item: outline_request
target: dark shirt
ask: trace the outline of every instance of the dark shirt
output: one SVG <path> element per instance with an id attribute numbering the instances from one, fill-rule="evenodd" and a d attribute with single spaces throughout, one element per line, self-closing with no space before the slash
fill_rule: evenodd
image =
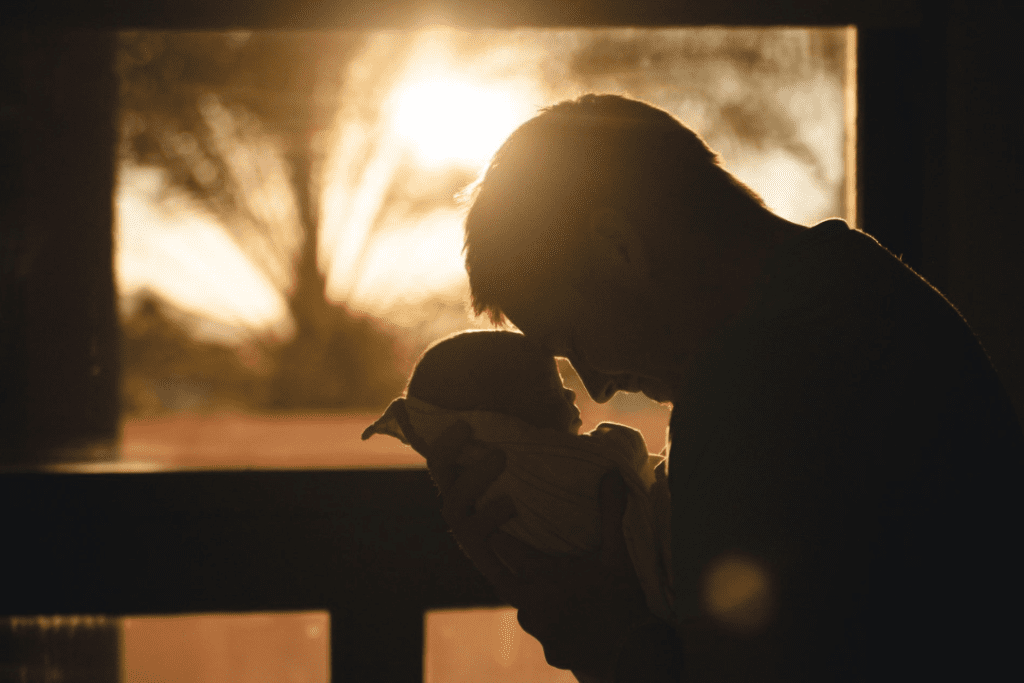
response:
<path id="1" fill-rule="evenodd" d="M 747 307 L 700 353 L 677 391 L 671 423 L 669 474 L 673 505 L 672 526 L 674 587 L 679 626 L 716 631 L 714 638 L 686 643 L 689 680 L 886 681 L 975 679 L 1013 644 L 1000 616 L 1015 577 L 1017 489 L 1024 442 L 1015 413 L 985 353 L 965 321 L 941 294 L 868 236 L 832 219 L 806 231 L 776 249 Z"/>

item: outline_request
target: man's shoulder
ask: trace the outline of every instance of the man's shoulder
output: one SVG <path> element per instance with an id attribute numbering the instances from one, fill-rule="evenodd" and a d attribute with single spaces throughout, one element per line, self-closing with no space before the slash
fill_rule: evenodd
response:
<path id="1" fill-rule="evenodd" d="M 969 401 L 1006 411 L 1009 404 L 985 352 L 964 319 L 940 293 L 871 238 L 840 223 L 824 226 L 824 232 L 807 235 L 773 258 L 749 307 L 698 356 L 676 394 L 672 438 L 684 431 L 720 430 L 726 422 L 732 434 L 787 430 L 795 422 L 810 436 L 815 432 L 824 436 L 850 430 L 852 421 L 873 419 L 884 411 L 906 411 L 910 405 L 925 423 L 929 414 L 956 414 L 950 407 Z"/>
<path id="2" fill-rule="evenodd" d="M 901 306 L 918 307 L 922 304 L 930 304 L 930 308 L 956 314 L 955 310 L 940 292 L 871 236 L 848 226 L 841 220 L 833 219 L 819 224 L 780 246 L 766 265 L 755 300 L 761 310 L 750 310 L 752 316 L 773 317 L 783 313 L 821 311 L 840 313 L 845 309 L 858 309 L 879 315 L 889 312 L 896 313 Z"/>
<path id="3" fill-rule="evenodd" d="M 880 348 L 905 355 L 907 363 L 929 362 L 929 354 L 962 353 L 964 343 L 982 350 L 968 325 L 952 304 L 935 288 L 874 239 L 838 220 L 831 220 L 809 229 L 808 234 L 779 252 L 768 265 L 750 306 L 721 340 L 734 353 L 771 353 L 781 360 L 788 356 L 801 363 L 809 357 L 836 360 L 864 356 L 877 357 Z"/>

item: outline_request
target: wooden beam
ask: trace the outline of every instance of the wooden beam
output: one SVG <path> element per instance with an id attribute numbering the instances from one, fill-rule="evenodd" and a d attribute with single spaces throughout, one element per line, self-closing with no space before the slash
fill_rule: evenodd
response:
<path id="1" fill-rule="evenodd" d="M 7 8 L 5 22 L 9 26 L 62 26 L 110 29 L 148 28 L 155 29 L 343 29 L 410 28 L 437 23 L 470 27 L 610 26 L 615 25 L 654 26 L 679 25 L 859 25 L 883 27 L 914 25 L 920 20 L 919 0 L 793 0 L 770 2 L 757 0 L 642 0 L 630 3 L 619 0 L 571 0 L 563 3 L 546 0 L 451 0 L 336 0 L 330 3 L 319 0 L 176 0 L 156 0 L 144 3 L 131 0 L 108 0 L 102 3 L 83 3 L 70 0 L 19 1 L 14 9 Z"/>
<path id="2" fill-rule="evenodd" d="M 497 604 L 494 595 L 455 544 L 442 519 L 436 490 L 425 470 L 287 471 L 192 471 L 104 474 L 9 472 L 0 477 L 0 515 L 11 521 L 4 538 L 6 589 L 0 600 L 0 614 L 80 613 L 131 614 L 344 608 L 356 610 L 411 604 L 417 609 Z"/>
<path id="3" fill-rule="evenodd" d="M 113 458 L 118 416 L 118 339 L 115 300 L 112 228 L 118 86 L 113 67 L 116 39 L 109 33 L 58 30 L 13 32 L 0 35 L 3 75 L 0 87 L 0 146 L 4 161 L 0 175 L 0 365 L 0 464 Z"/>
<path id="4" fill-rule="evenodd" d="M 117 615 L 271 611 L 330 610 L 333 681 L 422 681 L 423 618 L 428 609 L 500 605 L 488 585 L 459 550 L 441 518 L 437 492 L 425 470 L 388 471 L 208 471 L 119 474 L 7 473 L 0 477 L 0 516 L 8 521 L 4 536 L 4 588 L 0 596 L 0 615 L 93 614 Z"/>

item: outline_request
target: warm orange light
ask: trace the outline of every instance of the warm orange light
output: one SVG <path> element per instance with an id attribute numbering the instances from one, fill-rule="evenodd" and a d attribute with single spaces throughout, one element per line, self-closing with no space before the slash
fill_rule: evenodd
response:
<path id="1" fill-rule="evenodd" d="M 309 683 L 327 683 L 330 679 L 330 615 L 326 612 L 305 612 L 279 613 L 192 614 L 165 616 L 129 616 L 122 620 L 121 661 L 122 681 L 174 681 L 178 683 L 265 681 L 285 681 Z"/>
<path id="2" fill-rule="evenodd" d="M 536 67 L 537 59 L 518 47 L 509 47 L 510 38 L 497 36 L 467 53 L 463 48 L 467 37 L 457 31 L 437 29 L 408 36 L 381 34 L 364 56 L 355 59 L 339 101 L 337 144 L 328 151 L 324 174 L 322 233 L 328 296 L 357 310 L 385 316 L 400 326 L 422 323 L 424 306 L 429 301 L 460 301 L 467 295 L 462 246 L 463 212 L 452 205 L 453 177 L 465 181 L 481 169 L 515 127 L 532 117 L 549 98 Z M 382 96 L 378 107 L 360 105 L 369 95 Z M 391 58 L 391 69 L 370 70 L 367 65 L 386 63 Z"/>
<path id="3" fill-rule="evenodd" d="M 442 77 L 436 77 L 408 82 L 397 89 L 394 100 L 394 125 L 399 135 L 411 144 L 420 162 L 429 165 L 457 163 L 473 166 L 484 164 L 523 118 L 523 102 L 514 87 L 504 88 Z"/>
<path id="4" fill-rule="evenodd" d="M 427 683 L 454 683 L 464 681 L 529 681 L 533 683 L 575 683 L 576 679 L 570 671 L 557 669 L 547 664 L 541 644 L 518 625 L 515 608 L 504 607 L 455 610 L 432 610 L 425 614 L 424 678 Z"/>

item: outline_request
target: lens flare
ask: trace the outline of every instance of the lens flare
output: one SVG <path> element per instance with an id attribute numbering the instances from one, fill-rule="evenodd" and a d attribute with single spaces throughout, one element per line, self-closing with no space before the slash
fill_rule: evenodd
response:
<path id="1" fill-rule="evenodd" d="M 769 622 L 771 607 L 771 593 L 768 575 L 758 562 L 751 558 L 739 556 L 725 556 L 713 562 L 706 575 L 704 590 L 705 605 L 709 614 L 723 625 L 737 631 L 750 632 L 763 628 Z"/>

